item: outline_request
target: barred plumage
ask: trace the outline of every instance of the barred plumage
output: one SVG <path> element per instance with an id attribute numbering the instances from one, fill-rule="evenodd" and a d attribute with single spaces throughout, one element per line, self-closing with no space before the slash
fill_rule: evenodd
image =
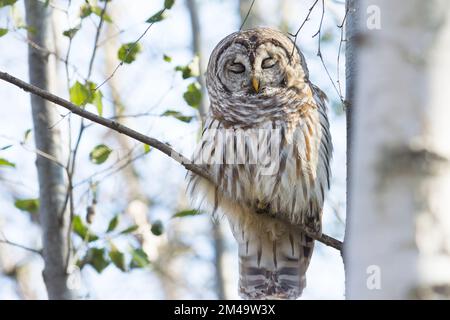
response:
<path id="1" fill-rule="evenodd" d="M 310 82 L 304 57 L 297 48 L 291 56 L 293 42 L 278 31 L 266 28 L 258 28 L 231 34 L 218 44 L 211 55 L 207 72 L 207 84 L 211 107 L 194 161 L 205 166 L 213 175 L 217 182 L 216 186 L 195 175 L 191 176 L 189 187 L 192 196 L 203 198 L 212 211 L 220 211 L 227 217 L 239 246 L 239 258 L 240 272 L 239 291 L 242 298 L 259 299 L 277 298 L 294 299 L 300 296 L 306 284 L 305 274 L 312 256 L 314 240 L 296 230 L 294 224 L 301 224 L 313 232 L 321 234 L 321 219 L 325 193 L 329 186 L 332 147 L 326 108 L 326 95 Z M 287 217 L 292 224 L 281 221 L 280 216 Z"/>

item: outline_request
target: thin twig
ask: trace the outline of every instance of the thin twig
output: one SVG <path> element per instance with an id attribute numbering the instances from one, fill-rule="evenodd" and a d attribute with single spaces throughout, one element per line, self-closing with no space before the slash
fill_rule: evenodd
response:
<path id="1" fill-rule="evenodd" d="M 312 36 L 313 38 L 319 35 L 319 40 L 321 39 L 321 35 L 323 22 L 325 11 L 324 0 L 321 0 L 322 6 L 321 16 L 320 20 L 319 27 L 316 33 Z M 319 53 L 320 51 L 320 40 L 319 42 Z"/>
<path id="2" fill-rule="evenodd" d="M 65 172 L 67 173 L 70 166 L 71 160 L 71 156 L 70 147 L 72 144 L 72 130 L 71 113 L 69 112 L 63 115 L 59 121 L 51 126 L 50 129 L 52 129 L 62 121 L 68 116 L 68 136 L 69 154 L 65 168 Z M 73 37 L 69 37 L 69 42 L 66 54 L 64 63 L 65 67 L 66 83 L 67 87 L 67 92 L 70 92 L 70 75 L 68 65 L 69 67 L 69 61 L 71 50 L 73 39 Z M 66 194 L 61 211 L 58 215 L 58 217 L 62 217 L 66 209 L 68 202 L 70 194 L 70 183 L 67 188 Z M 70 0 L 67 5 L 66 17 L 69 22 L 70 20 L 69 11 L 71 2 Z M 72 178 L 67 174 L 69 182 Z M 70 251 L 70 247 L 68 251 Z"/>
<path id="3" fill-rule="evenodd" d="M 318 36 L 318 48 L 317 55 L 321 61 L 322 64 L 326 72 L 326 73 L 342 103 L 344 103 L 344 99 L 336 84 L 331 76 L 331 75 L 325 62 L 321 51 L 321 44 L 322 38 L 321 40 L 323 21 L 325 13 L 325 4 L 324 0 L 321 0 L 322 7 L 320 23 L 317 32 L 311 37 L 315 38 L 314 37 Z"/>
<path id="4" fill-rule="evenodd" d="M 74 64 L 70 64 L 66 58 L 62 57 L 56 52 L 50 50 L 39 45 L 30 39 L 25 36 L 24 36 L 19 33 L 14 33 L 19 36 L 15 38 L 20 41 L 24 41 L 25 42 L 34 49 L 44 54 L 53 56 L 59 61 L 65 64 L 67 64 L 72 68 L 74 73 L 84 80 L 87 80 L 81 73 L 78 69 Z"/>
<path id="5" fill-rule="evenodd" d="M 315 1 L 311 7 L 310 7 L 307 15 L 295 33 L 296 34 L 289 34 L 294 37 L 293 44 L 292 52 L 291 53 L 291 57 L 293 56 L 296 45 L 297 39 L 300 32 L 303 27 L 308 20 L 314 8 L 319 0 L 315 0 Z"/>
<path id="6" fill-rule="evenodd" d="M 343 97 L 341 86 L 340 77 L 340 59 L 342 47 L 342 44 L 346 41 L 344 38 L 344 25 L 346 21 L 349 11 L 349 9 L 347 8 L 343 19 L 341 24 L 337 26 L 340 30 L 340 39 L 338 51 L 337 62 L 337 81 L 336 81 L 338 86 L 339 92 L 340 97 Z M 345 102 L 344 105 L 345 107 Z"/>
<path id="7" fill-rule="evenodd" d="M 61 7 L 57 6 L 53 3 L 51 1 L 45 0 L 37 0 L 43 4 L 47 5 L 48 6 L 53 9 L 60 11 L 64 13 L 67 13 L 67 9 L 65 9 Z"/>
<path id="8" fill-rule="evenodd" d="M 126 60 L 129 55 L 134 49 L 139 42 L 146 34 L 153 25 L 156 22 L 151 22 L 145 30 L 138 38 L 127 50 L 126 54 L 124 58 L 116 67 L 113 71 L 101 84 L 96 87 L 94 91 L 98 90 L 98 89 L 110 80 L 115 74 L 120 67 L 124 64 L 124 60 Z M 160 15 L 163 15 L 166 9 L 165 8 L 161 11 Z"/>
<path id="9" fill-rule="evenodd" d="M 239 29 L 239 31 L 241 31 L 247 20 L 250 14 L 254 4 L 256 0 L 253 0 L 245 17 L 243 20 L 243 21 Z"/>
<path id="10" fill-rule="evenodd" d="M 11 241 L 7 239 L 3 233 L 4 232 L 0 232 L 2 235 L 3 239 L 0 239 L 0 243 L 6 244 L 9 245 L 23 249 L 37 254 L 42 255 L 42 251 L 37 249 L 32 248 L 16 243 Z"/>
<path id="11" fill-rule="evenodd" d="M 82 118 L 78 134 L 74 147 L 71 151 L 66 169 L 66 173 L 68 180 L 67 194 L 65 199 L 65 203 L 63 209 L 61 213 L 61 217 L 64 212 L 67 205 L 67 199 L 69 206 L 69 222 L 67 234 L 67 241 L 69 248 L 67 251 L 66 262 L 66 270 L 69 266 L 71 251 L 70 253 L 71 241 L 72 223 L 74 216 L 74 212 L 75 208 L 73 196 L 73 178 L 75 170 L 77 153 L 79 149 L 80 144 L 85 128 L 84 118 L 83 120 Z M 92 72 L 97 50 L 98 46 L 98 43 L 102 27 L 104 23 L 105 13 L 108 5 L 108 1 L 106 1 L 100 14 L 100 21 L 96 29 L 96 32 L 94 40 L 93 50 L 90 58 L 87 76 L 86 78 L 90 79 Z"/>
<path id="12" fill-rule="evenodd" d="M 98 26 L 96 32 L 93 49 L 90 60 L 89 65 L 87 78 L 89 79 L 91 75 L 96 54 L 97 51 L 99 38 L 104 21 L 104 16 L 107 8 L 108 2 L 109 1 L 105 1 L 105 3 L 100 15 L 100 21 Z"/>
<path id="13" fill-rule="evenodd" d="M 40 97 L 61 106 L 82 117 L 121 133 L 141 142 L 149 145 L 159 150 L 182 165 L 188 170 L 196 174 L 214 184 L 216 184 L 214 176 L 202 167 L 195 164 L 187 158 L 173 149 L 167 144 L 155 139 L 142 134 L 115 121 L 107 119 L 81 108 L 74 104 L 45 90 L 38 88 L 4 72 L 0 72 L 0 79 L 1 79 Z M 299 224 L 298 228 L 312 238 L 336 249 L 342 251 L 342 242 L 323 234 L 320 237 L 314 233 L 308 231 Z"/>
<path id="14" fill-rule="evenodd" d="M 100 178 L 102 179 L 95 179 L 98 181 L 103 181 L 110 176 L 118 172 L 136 160 L 146 155 L 148 153 L 142 153 L 136 156 L 132 157 L 132 154 L 134 150 L 130 150 L 124 157 L 122 157 L 112 164 L 106 168 L 96 172 L 74 184 L 73 187 L 76 188 L 86 183 L 91 181 L 99 175 L 106 174 Z"/>
<path id="15" fill-rule="evenodd" d="M 34 153 L 48 160 L 53 162 L 57 165 L 63 168 L 64 168 L 64 164 L 59 161 L 53 156 L 41 150 L 28 147 L 25 143 L 21 142 L 21 146 L 26 150 Z"/>
<path id="16" fill-rule="evenodd" d="M 101 47 L 104 45 L 109 41 L 117 37 L 127 31 L 127 29 L 120 29 L 119 31 L 114 34 L 113 35 L 104 37 L 105 38 L 101 41 L 99 41 L 98 45 L 96 46 Z"/>

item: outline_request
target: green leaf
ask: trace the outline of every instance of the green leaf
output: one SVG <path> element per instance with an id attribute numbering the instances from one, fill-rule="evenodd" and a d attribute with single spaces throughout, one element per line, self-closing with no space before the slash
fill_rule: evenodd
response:
<path id="1" fill-rule="evenodd" d="M 118 268 L 123 271 L 126 271 L 125 260 L 124 254 L 118 250 L 115 246 L 113 246 L 112 244 L 111 249 L 109 252 L 109 256 L 114 265 Z"/>
<path id="2" fill-rule="evenodd" d="M 99 144 L 101 145 L 98 145 L 91 151 L 89 155 L 91 162 L 95 163 L 96 164 L 101 164 L 105 162 L 108 158 L 112 151 L 109 147 L 103 144 Z"/>
<path id="3" fill-rule="evenodd" d="M 90 93 L 88 89 L 83 85 L 80 82 L 76 81 L 74 85 L 71 87 L 69 91 L 70 95 L 70 101 L 76 105 L 80 106 L 84 105 L 88 102 L 90 95 Z"/>
<path id="4" fill-rule="evenodd" d="M 177 218 L 191 216 L 197 215 L 201 213 L 197 210 L 193 209 L 189 210 L 183 210 L 178 212 L 171 217 L 173 218 Z"/>
<path id="5" fill-rule="evenodd" d="M 32 129 L 27 129 L 24 134 L 24 141 L 25 143 L 28 139 L 32 131 Z"/>
<path id="6" fill-rule="evenodd" d="M 156 220 L 158 221 L 153 222 L 151 227 L 151 231 L 154 235 L 159 236 L 163 234 L 164 228 L 162 222 L 160 220 Z"/>
<path id="7" fill-rule="evenodd" d="M 96 90 L 93 95 L 92 105 L 93 103 L 95 107 L 96 106 L 99 117 L 103 115 L 103 105 L 102 101 L 103 95 L 101 91 L 100 90 Z"/>
<path id="8" fill-rule="evenodd" d="M 63 35 L 69 38 L 70 39 L 72 39 L 75 35 L 80 29 L 80 27 L 74 27 L 76 28 L 71 28 L 67 30 L 66 29 L 63 33 Z"/>
<path id="9" fill-rule="evenodd" d="M 192 120 L 193 117 L 191 116 L 186 116 L 177 111 L 171 110 L 167 110 L 160 116 L 170 116 L 175 118 L 181 121 L 188 123 Z"/>
<path id="10" fill-rule="evenodd" d="M 86 100 L 86 103 L 90 103 L 94 105 L 97 109 L 98 114 L 102 117 L 103 109 L 103 102 L 102 104 L 103 95 L 101 91 L 97 89 L 96 90 L 97 85 L 91 81 L 87 81 L 85 85 L 85 87 L 88 92 L 88 96 Z"/>
<path id="11" fill-rule="evenodd" d="M 149 265 L 151 263 L 150 262 L 146 253 L 140 248 L 136 249 L 133 249 L 133 251 L 131 253 L 132 258 L 130 264 L 130 268 L 143 268 Z"/>
<path id="12" fill-rule="evenodd" d="M 118 53 L 118 59 L 123 62 L 129 64 L 136 60 L 137 55 L 141 52 L 141 45 L 138 43 L 133 42 L 124 44 L 119 48 Z"/>
<path id="13" fill-rule="evenodd" d="M 86 81 L 85 85 L 84 85 L 86 89 L 87 89 L 89 93 L 88 102 L 92 102 L 93 98 L 93 94 L 95 93 L 96 85 L 94 82 L 90 81 Z"/>
<path id="14" fill-rule="evenodd" d="M 170 63 L 172 60 L 173 59 L 169 56 L 165 54 L 163 56 L 163 60 L 166 62 Z"/>
<path id="15" fill-rule="evenodd" d="M 137 225 L 133 225 L 133 226 L 127 228 L 120 232 L 120 234 L 126 234 L 131 233 L 135 231 L 139 228 Z"/>
<path id="16" fill-rule="evenodd" d="M 149 153 L 151 149 L 149 145 L 148 144 L 144 144 L 144 152 L 145 154 Z"/>
<path id="17" fill-rule="evenodd" d="M 183 79 L 187 79 L 193 77 L 198 77 L 200 73 L 199 66 L 199 58 L 196 54 L 189 64 L 188 64 L 184 66 L 176 66 L 174 70 L 179 71 L 182 73 L 182 77 Z"/>
<path id="18" fill-rule="evenodd" d="M 84 4 L 80 9 L 80 18 L 82 18 L 82 19 L 87 17 L 92 13 L 92 9 L 91 5 L 88 4 Z"/>
<path id="19" fill-rule="evenodd" d="M 102 15 L 103 8 L 102 8 L 98 6 L 94 6 L 93 8 L 92 6 L 92 13 L 93 13 L 98 16 L 101 17 Z M 112 23 L 112 20 L 110 16 L 105 13 L 107 12 L 103 13 L 103 19 L 105 22 Z"/>
<path id="20" fill-rule="evenodd" d="M 164 3 L 164 8 L 167 9 L 171 9 L 175 2 L 175 0 L 165 0 Z"/>
<path id="21" fill-rule="evenodd" d="M 37 30 L 36 28 L 32 26 L 23 25 L 19 25 L 18 24 L 17 29 L 23 29 L 30 33 L 30 34 L 35 35 L 37 34 Z"/>
<path id="22" fill-rule="evenodd" d="M 0 37 L 1 37 L 7 34 L 8 33 L 8 29 L 2 28 L 0 28 Z"/>
<path id="23" fill-rule="evenodd" d="M 106 256 L 106 252 L 104 248 L 90 248 L 87 253 L 84 259 L 83 264 L 89 264 L 99 273 L 100 273 L 111 263 L 109 262 Z"/>
<path id="24" fill-rule="evenodd" d="M 16 208 L 21 209 L 19 210 L 30 212 L 28 213 L 34 214 L 38 212 L 39 208 L 39 199 L 16 199 L 14 204 Z"/>
<path id="25" fill-rule="evenodd" d="M 145 21 L 148 23 L 155 23 L 161 21 L 165 18 L 164 13 L 166 9 L 162 9 L 156 13 L 148 19 Z"/>
<path id="26" fill-rule="evenodd" d="M 0 8 L 3 7 L 10 5 L 12 5 L 16 2 L 18 1 L 16 0 L 0 0 Z"/>
<path id="27" fill-rule="evenodd" d="M 193 76 L 191 69 L 189 65 L 185 66 L 176 66 L 175 69 L 176 71 L 180 71 L 182 73 L 182 77 L 183 79 L 187 79 Z"/>
<path id="28" fill-rule="evenodd" d="M 15 164 L 3 158 L 0 158 L 0 166 L 13 167 L 14 169 L 15 165 Z"/>
<path id="29" fill-rule="evenodd" d="M 197 83 L 193 83 L 188 86 L 187 90 L 183 95 L 184 100 L 188 103 L 187 104 L 194 108 L 199 108 L 201 102 L 202 96 L 201 92 L 200 87 Z"/>
<path id="30" fill-rule="evenodd" d="M 110 232 L 115 230 L 119 222 L 119 215 L 115 215 L 110 221 L 106 232 Z"/>
<path id="31" fill-rule="evenodd" d="M 87 228 L 83 223 L 80 216 L 77 215 L 73 217 L 72 223 L 72 227 L 74 232 L 82 238 L 86 235 L 87 229 Z"/>
<path id="32" fill-rule="evenodd" d="M 90 232 L 87 227 L 83 222 L 80 216 L 77 215 L 73 217 L 72 223 L 72 227 L 74 232 L 82 239 L 88 241 L 86 242 L 90 242 L 98 240 L 98 236 L 95 235 Z"/>

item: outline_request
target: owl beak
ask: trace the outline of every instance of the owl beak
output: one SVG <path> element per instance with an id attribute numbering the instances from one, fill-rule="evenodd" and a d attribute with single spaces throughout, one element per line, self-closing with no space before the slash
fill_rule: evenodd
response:
<path id="1" fill-rule="evenodd" d="M 259 93 L 260 85 L 259 79 L 255 76 L 253 76 L 252 79 L 252 85 L 256 93 Z"/>

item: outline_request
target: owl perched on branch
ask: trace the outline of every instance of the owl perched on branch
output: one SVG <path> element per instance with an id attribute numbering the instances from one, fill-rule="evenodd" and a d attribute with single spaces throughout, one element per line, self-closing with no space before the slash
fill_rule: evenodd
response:
<path id="1" fill-rule="evenodd" d="M 325 94 L 310 81 L 304 56 L 291 40 L 280 32 L 267 28 L 257 28 L 234 33 L 223 39 L 212 52 L 207 69 L 207 87 L 211 104 L 201 139 L 194 157 L 194 162 L 203 166 L 212 174 L 216 183 L 210 182 L 196 175 L 191 175 L 189 189 L 192 196 L 200 199 L 214 212 L 221 212 L 228 220 L 238 244 L 240 276 L 239 283 L 239 295 L 246 299 L 294 299 L 300 296 L 306 284 L 306 273 L 314 247 L 314 239 L 299 231 L 298 224 L 317 235 L 321 235 L 321 219 L 325 193 L 330 184 L 330 164 L 332 146 L 327 115 Z"/>

